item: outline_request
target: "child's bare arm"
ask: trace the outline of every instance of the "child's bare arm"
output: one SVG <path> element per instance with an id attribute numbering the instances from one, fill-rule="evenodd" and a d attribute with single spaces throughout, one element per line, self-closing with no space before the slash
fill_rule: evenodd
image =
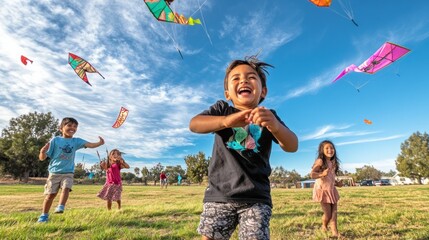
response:
<path id="1" fill-rule="evenodd" d="M 126 163 L 124 159 L 121 158 L 120 162 L 121 166 L 121 170 L 123 168 L 129 169 L 127 168 L 130 168 L 129 164 Z"/>
<path id="2" fill-rule="evenodd" d="M 102 170 L 106 170 L 107 169 L 106 162 L 105 161 L 101 161 L 100 163 L 100 167 Z"/>
<path id="3" fill-rule="evenodd" d="M 46 159 L 47 158 L 47 154 L 46 154 L 49 148 L 50 144 L 49 142 L 45 144 L 41 149 L 39 153 L 39 160 L 42 161 Z"/>
<path id="4" fill-rule="evenodd" d="M 90 148 L 95 148 L 100 146 L 104 144 L 105 143 L 103 138 L 99 136 L 99 140 L 100 138 L 99 142 L 91 143 L 92 142 L 87 142 L 85 145 L 85 147 Z"/>
<path id="5" fill-rule="evenodd" d="M 284 151 L 289 152 L 296 152 L 298 148 L 298 139 L 296 135 L 289 129 L 282 124 L 280 122 L 270 110 L 263 107 L 258 107 L 252 110 L 250 118 L 253 123 L 267 128 L 273 135 L 277 140 L 280 146 Z"/>
<path id="6" fill-rule="evenodd" d="M 311 172 L 310 175 L 311 178 L 314 179 L 320 178 L 328 175 L 329 168 L 322 170 L 323 161 L 321 159 L 317 159 L 314 164 Z"/>
<path id="7" fill-rule="evenodd" d="M 189 127 L 192 132 L 199 133 L 208 133 L 218 131 L 226 128 L 237 127 L 243 127 L 249 123 L 248 119 L 249 113 L 250 115 L 251 110 L 244 110 L 227 116 L 224 116 L 198 115 L 191 119 Z"/>

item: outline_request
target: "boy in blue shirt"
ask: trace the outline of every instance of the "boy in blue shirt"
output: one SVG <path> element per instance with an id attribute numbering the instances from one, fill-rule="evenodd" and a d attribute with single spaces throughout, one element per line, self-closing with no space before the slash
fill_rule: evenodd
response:
<path id="1" fill-rule="evenodd" d="M 50 159 L 49 168 L 48 166 L 49 176 L 46 183 L 44 192 L 45 196 L 42 213 L 37 222 L 47 222 L 49 217 L 49 211 L 53 201 L 55 198 L 60 188 L 62 189 L 59 205 L 55 210 L 55 213 L 63 213 L 67 201 L 69 196 L 69 192 L 72 191 L 75 162 L 74 161 L 76 151 L 82 148 L 95 148 L 104 144 L 104 139 L 99 136 L 99 142 L 93 143 L 87 142 L 86 140 L 79 138 L 74 138 L 73 136 L 77 130 L 78 122 L 75 118 L 65 117 L 62 121 L 59 128 L 63 136 L 58 136 L 50 140 L 46 145 L 41 148 L 39 155 L 39 160 L 44 161 L 48 156 Z"/>

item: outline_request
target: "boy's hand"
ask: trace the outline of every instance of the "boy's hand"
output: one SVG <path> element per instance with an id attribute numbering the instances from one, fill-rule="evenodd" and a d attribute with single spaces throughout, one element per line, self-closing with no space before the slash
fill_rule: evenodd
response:
<path id="1" fill-rule="evenodd" d="M 47 150 L 48 151 L 50 144 L 49 142 L 47 143 L 41 148 L 40 152 L 46 154 Z"/>
<path id="2" fill-rule="evenodd" d="M 277 132 L 281 124 L 270 110 L 265 108 L 261 106 L 254 109 L 251 112 L 249 119 L 252 123 L 260 126 L 265 127 L 272 133 Z"/>
<path id="3" fill-rule="evenodd" d="M 224 118 L 223 123 L 224 127 L 227 128 L 239 127 L 243 127 L 250 123 L 249 118 L 250 115 L 252 110 L 250 109 L 248 110 L 243 110 L 239 112 L 232 114 L 229 115 Z"/>
<path id="4" fill-rule="evenodd" d="M 104 139 L 100 136 L 99 137 L 100 140 L 99 141 L 100 146 L 104 144 L 105 143 Z"/>
<path id="5" fill-rule="evenodd" d="M 39 155 L 39 160 L 42 161 L 46 159 L 47 157 L 47 155 L 46 154 L 49 149 L 50 145 L 50 142 L 46 143 L 40 150 Z"/>

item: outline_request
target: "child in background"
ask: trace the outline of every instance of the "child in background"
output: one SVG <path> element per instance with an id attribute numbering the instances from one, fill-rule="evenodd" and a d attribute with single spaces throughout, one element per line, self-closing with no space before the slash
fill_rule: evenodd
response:
<path id="1" fill-rule="evenodd" d="M 272 205 L 269 176 L 271 172 L 270 157 L 272 142 L 278 143 L 284 152 L 295 152 L 298 147 L 298 140 L 295 134 L 283 123 L 274 110 L 268 109 L 259 105 L 267 95 L 265 68 L 272 65 L 261 62 L 255 56 L 242 60 L 235 60 L 227 67 L 224 82 L 225 98 L 232 101 L 233 106 L 222 100 L 218 101 L 208 109 L 191 119 L 190 124 L 190 131 L 197 133 L 214 133 L 215 141 L 208 171 L 209 185 L 205 192 L 203 208 L 198 229 L 203 239 L 229 239 L 237 226 L 239 224 L 239 239 L 269 239 L 269 223 L 272 211 Z"/>
<path id="2" fill-rule="evenodd" d="M 165 187 L 166 190 L 168 182 L 167 180 L 167 176 L 164 171 L 161 171 L 160 176 L 160 180 L 161 188 Z"/>
<path id="3" fill-rule="evenodd" d="M 54 200 L 60 188 L 62 189 L 58 207 L 55 209 L 55 213 L 63 213 L 69 196 L 69 192 L 72 191 L 75 164 L 74 160 L 76 151 L 82 148 L 95 148 L 104 144 L 104 139 L 99 136 L 99 142 L 91 143 L 83 139 L 73 137 L 77 130 L 78 122 L 75 118 L 65 117 L 62 121 L 59 128 L 63 136 L 58 136 L 52 139 L 45 145 L 41 149 L 39 155 L 39 160 L 44 161 L 48 156 L 50 159 L 49 168 L 48 166 L 49 175 L 45 187 L 44 193 L 46 196 L 44 200 L 42 213 L 37 222 L 47 222 L 49 217 L 49 211 Z"/>
<path id="4" fill-rule="evenodd" d="M 339 161 L 334 144 L 331 141 L 325 140 L 319 144 L 317 160 L 316 158 L 310 174 L 310 177 L 316 180 L 313 190 L 313 200 L 320 203 L 324 213 L 322 217 L 322 230 L 327 231 L 329 222 L 332 233 L 332 237 L 338 238 L 339 236 L 337 226 L 337 204 L 340 198 L 339 194 L 335 186 L 342 186 L 341 182 L 337 182 L 335 178 L 339 171 Z"/>
<path id="5" fill-rule="evenodd" d="M 118 205 L 118 209 L 121 209 L 121 203 L 122 183 L 121 179 L 120 170 L 124 168 L 129 168 L 129 166 L 124 160 L 121 155 L 121 153 L 118 149 L 114 149 L 109 152 L 108 161 L 104 162 L 104 161 L 100 163 L 100 167 L 104 170 L 106 170 L 106 181 L 102 189 L 97 195 L 100 199 L 107 200 L 107 209 L 111 210 L 112 205 L 112 201 L 116 201 Z"/>

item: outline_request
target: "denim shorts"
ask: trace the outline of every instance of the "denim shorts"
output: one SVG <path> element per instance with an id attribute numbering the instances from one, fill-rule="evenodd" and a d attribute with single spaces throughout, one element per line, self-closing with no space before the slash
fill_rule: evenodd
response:
<path id="1" fill-rule="evenodd" d="M 203 211 L 200 217 L 200 222 L 197 230 L 199 234 L 214 239 L 229 239 L 238 225 L 239 225 L 239 231 L 238 233 L 239 239 L 253 239 L 263 240 L 270 239 L 269 230 L 269 223 L 272 212 L 271 206 L 261 203 L 228 203 L 206 202 L 203 206 Z"/>

